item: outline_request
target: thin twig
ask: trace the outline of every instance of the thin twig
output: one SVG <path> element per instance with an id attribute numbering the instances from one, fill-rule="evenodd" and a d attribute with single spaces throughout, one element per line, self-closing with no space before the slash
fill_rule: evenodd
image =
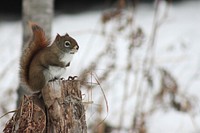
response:
<path id="1" fill-rule="evenodd" d="M 0 119 L 1 119 L 8 114 L 17 112 L 18 110 L 19 109 L 11 111 L 10 111 L 1 116 L 0 115 Z"/>

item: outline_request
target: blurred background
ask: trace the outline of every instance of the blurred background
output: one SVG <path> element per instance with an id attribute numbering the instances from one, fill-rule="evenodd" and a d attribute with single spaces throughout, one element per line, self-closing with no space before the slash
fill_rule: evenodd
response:
<path id="1" fill-rule="evenodd" d="M 86 120 L 88 127 L 88 132 L 93 133 L 161 133 L 200 133 L 200 72 L 200 38 L 200 14 L 200 0 L 95 0 L 74 1 L 54 0 L 45 1 L 17 0 L 2 0 L 0 6 L 0 109 L 0 116 L 17 108 L 17 103 L 19 96 L 24 94 L 20 91 L 19 66 L 19 62 L 22 49 L 31 35 L 28 31 L 27 22 L 30 20 L 36 22 L 42 26 L 49 37 L 53 40 L 57 33 L 62 34 L 67 33 L 77 40 L 80 47 L 79 51 L 75 56 L 65 76 L 78 76 L 82 83 L 81 87 L 86 110 Z M 12 114 L 9 114 L 0 119 L 0 131 L 2 131 L 7 121 L 11 118 Z"/>

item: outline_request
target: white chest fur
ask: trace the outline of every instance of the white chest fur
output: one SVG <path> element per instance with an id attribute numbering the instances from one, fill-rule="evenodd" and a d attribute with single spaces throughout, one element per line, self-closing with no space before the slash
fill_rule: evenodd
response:
<path id="1" fill-rule="evenodd" d="M 64 63 L 65 63 L 66 66 L 70 61 L 71 63 L 72 57 L 73 59 L 73 54 L 69 54 L 67 53 L 62 57 L 61 57 L 60 61 Z"/>
<path id="2" fill-rule="evenodd" d="M 49 66 L 49 69 L 48 69 L 44 71 L 44 75 L 48 82 L 48 80 L 51 80 L 55 78 L 59 78 L 65 73 L 66 69 L 66 68 L 57 67 L 53 66 Z"/>
<path id="3" fill-rule="evenodd" d="M 47 81 L 51 80 L 55 78 L 60 78 L 65 72 L 67 68 L 66 67 L 62 68 L 64 67 L 53 66 L 49 66 L 49 67 L 48 69 L 44 71 L 44 75 Z M 66 54 L 59 60 L 62 62 L 66 65 L 71 62 L 73 55 L 74 54 Z"/>

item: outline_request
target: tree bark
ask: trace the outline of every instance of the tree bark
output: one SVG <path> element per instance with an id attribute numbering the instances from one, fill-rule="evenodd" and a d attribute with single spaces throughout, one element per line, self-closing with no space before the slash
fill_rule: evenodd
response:
<path id="1" fill-rule="evenodd" d="M 80 89 L 80 81 L 76 80 L 69 80 L 63 81 L 57 80 L 49 83 L 42 91 L 42 95 L 25 96 L 22 102 L 20 107 L 7 124 L 4 130 L 4 133 L 21 133 L 25 132 L 29 133 L 33 132 L 42 133 L 87 133 L 87 128 L 85 118 L 85 110 L 82 101 L 82 95 Z"/>
<path id="2" fill-rule="evenodd" d="M 68 80 L 66 81 L 55 81 L 51 83 L 43 89 L 42 94 L 45 104 L 46 105 L 48 114 L 49 122 L 47 130 L 48 130 L 48 133 L 60 133 L 58 132 L 67 133 L 85 133 L 87 132 L 87 128 L 85 118 L 85 110 L 82 101 L 82 95 L 80 89 L 80 82 L 77 80 Z"/>
<path id="3" fill-rule="evenodd" d="M 31 21 L 36 23 L 40 25 L 44 30 L 47 36 L 50 37 L 51 35 L 51 30 L 52 20 L 54 12 L 54 0 L 23 0 L 22 3 L 22 18 L 23 36 L 23 48 L 27 46 L 26 45 L 30 38 L 32 34 L 32 33 L 29 26 L 28 27 L 28 22 Z M 17 105 L 19 105 L 21 98 L 24 94 L 29 94 L 26 88 L 22 88 L 24 87 L 20 84 L 18 90 L 17 89 L 18 97 Z"/>
<path id="4" fill-rule="evenodd" d="M 32 34 L 30 30 L 30 26 L 29 28 L 28 23 L 30 21 L 32 21 L 36 23 L 41 26 L 44 30 L 46 34 L 46 35 L 50 37 L 51 33 L 52 17 L 53 19 L 54 9 L 54 0 L 23 0 L 23 6 L 22 4 L 23 9 L 22 13 L 23 19 L 23 46 L 27 42 Z"/>

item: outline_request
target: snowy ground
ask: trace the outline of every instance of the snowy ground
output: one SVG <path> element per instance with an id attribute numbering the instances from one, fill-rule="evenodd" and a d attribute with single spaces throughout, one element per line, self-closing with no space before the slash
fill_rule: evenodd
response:
<path id="1" fill-rule="evenodd" d="M 189 95 L 197 97 L 196 104 L 196 114 L 194 118 L 188 113 L 179 112 L 172 109 L 166 111 L 159 109 L 150 116 L 149 116 L 146 124 L 148 133 L 200 133 L 200 108 L 199 103 L 200 91 L 199 87 L 200 77 L 200 53 L 199 51 L 200 47 L 199 42 L 200 44 L 200 14 L 199 16 L 200 8 L 200 1 L 188 1 L 173 5 L 169 9 L 168 16 L 160 28 L 156 38 L 156 50 L 155 54 L 157 66 L 161 66 L 170 71 L 177 81 L 182 92 Z M 95 57 L 103 48 L 104 38 L 98 35 L 93 35 L 93 30 L 98 31 L 102 28 L 102 26 L 99 21 L 102 12 L 98 11 L 96 12 L 90 12 L 74 15 L 64 15 L 56 16 L 54 20 L 52 37 L 55 37 L 56 33 L 63 34 L 67 32 L 76 39 L 80 46 L 80 49 L 78 53 L 75 57 L 67 74 L 70 75 L 77 75 L 92 62 Z M 16 97 L 16 89 L 19 81 L 18 76 L 19 61 L 22 35 L 21 22 L 17 21 L 18 22 L 1 22 L 0 25 L 0 60 L 1 64 L 0 71 L 0 86 L 1 90 L 0 95 L 0 116 L 4 112 L 10 111 L 15 109 Z M 123 69 L 124 56 L 127 51 L 118 49 L 119 58 L 118 61 L 119 67 L 110 79 L 109 81 L 113 88 L 105 92 L 106 94 L 109 105 L 109 112 L 106 121 L 113 126 L 118 126 L 119 122 L 119 112 L 121 109 L 121 102 L 123 90 L 122 84 L 118 78 L 124 79 L 123 74 Z M 152 5 L 145 5 L 141 4 L 137 9 L 135 13 L 135 21 L 136 25 L 141 27 L 146 34 L 147 40 L 151 32 L 153 20 L 153 9 Z M 128 128 L 131 124 L 132 116 L 133 115 L 129 107 L 133 105 L 133 99 L 130 99 L 125 107 L 125 114 L 123 124 L 123 126 Z M 94 91 L 93 100 L 97 100 L 103 94 Z M 8 117 L 0 119 L 0 126 L 2 126 Z M 162 3 L 160 7 L 161 8 L 160 15 L 167 5 Z M 92 122 L 93 113 L 90 109 L 92 115 L 88 116 L 87 120 Z M 101 67 L 101 71 L 107 68 Z M 104 89 L 107 85 L 102 85 Z"/>

